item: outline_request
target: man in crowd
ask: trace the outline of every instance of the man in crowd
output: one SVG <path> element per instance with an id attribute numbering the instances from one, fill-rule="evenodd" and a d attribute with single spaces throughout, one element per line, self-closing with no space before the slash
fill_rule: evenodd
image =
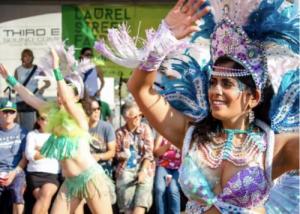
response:
<path id="1" fill-rule="evenodd" d="M 50 85 L 50 80 L 43 80 L 43 86 L 39 88 L 39 81 L 34 77 L 44 75 L 43 71 L 37 65 L 33 64 L 34 56 L 32 50 L 28 49 L 24 49 L 21 54 L 21 59 L 22 63 L 15 71 L 15 78 L 28 89 L 34 94 L 42 98 L 44 92 Z M 17 106 L 20 119 L 20 125 L 28 130 L 32 130 L 34 124 L 36 120 L 36 110 L 32 108 L 32 107 L 28 105 L 17 95 L 16 100 L 17 98 Z"/>
<path id="2" fill-rule="evenodd" d="M 106 121 L 110 121 L 108 122 L 112 123 L 112 113 L 110 108 L 108 104 L 100 99 L 101 96 L 101 92 L 104 86 L 104 78 L 102 70 L 97 66 L 94 66 L 96 67 L 90 69 L 90 70 L 86 71 L 83 77 L 83 80 L 86 92 L 90 97 L 92 97 L 96 98 L 99 103 L 101 110 L 101 114 L 100 116 L 101 120 Z M 80 60 L 92 60 L 93 56 L 93 49 L 88 47 L 85 47 L 81 49 L 80 56 Z"/>
<path id="3" fill-rule="evenodd" d="M 16 123 L 15 122 L 16 116 L 17 118 L 16 104 L 8 100 L 3 100 L 0 104 L 0 198 L 6 190 L 10 193 L 10 202 L 13 206 L 13 214 L 22 214 L 24 209 L 24 200 L 23 195 L 25 188 L 25 176 L 24 169 L 27 163 L 24 155 L 25 145 L 25 141 L 27 132 Z"/>
<path id="4" fill-rule="evenodd" d="M 153 139 L 150 127 L 146 124 L 141 122 L 142 115 L 137 105 L 133 102 L 124 104 L 121 109 L 122 115 L 126 123 L 123 127 L 119 128 L 116 132 L 117 151 L 116 156 L 118 163 L 116 174 L 116 188 L 119 208 L 121 212 L 129 213 L 142 214 L 149 210 L 152 204 L 152 195 L 154 171 L 155 163 L 154 165 L 153 150 Z"/>

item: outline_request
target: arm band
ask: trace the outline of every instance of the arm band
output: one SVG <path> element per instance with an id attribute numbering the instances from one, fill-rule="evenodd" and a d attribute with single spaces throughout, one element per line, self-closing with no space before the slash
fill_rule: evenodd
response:
<path id="1" fill-rule="evenodd" d="M 64 78 L 59 68 L 53 70 L 54 72 L 55 79 L 58 81 L 61 80 L 65 79 Z"/>
<path id="2" fill-rule="evenodd" d="M 18 83 L 18 82 L 15 78 L 14 76 L 8 75 L 6 79 L 6 81 L 10 86 L 15 87 Z"/>

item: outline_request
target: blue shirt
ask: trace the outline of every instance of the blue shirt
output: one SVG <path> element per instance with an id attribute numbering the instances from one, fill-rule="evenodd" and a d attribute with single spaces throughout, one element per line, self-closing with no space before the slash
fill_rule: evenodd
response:
<path id="1" fill-rule="evenodd" d="M 91 153 L 104 153 L 108 151 L 108 144 L 111 142 L 115 142 L 115 133 L 113 128 L 111 124 L 107 122 L 100 120 L 97 125 L 96 127 L 92 128 L 89 129 L 90 134 L 92 135 L 93 139 L 90 145 Z M 106 161 L 100 160 L 99 163 L 103 168 L 105 172 L 108 176 L 112 177 L 113 173 L 112 162 L 112 160 L 108 160 Z"/>
<path id="2" fill-rule="evenodd" d="M 0 129 L 0 171 L 5 171 L 7 172 L 14 169 L 22 158 L 23 153 L 25 150 L 26 139 L 27 131 L 19 126 L 19 124 L 15 124 L 15 125 L 12 129 L 8 130 L 4 130 Z"/>

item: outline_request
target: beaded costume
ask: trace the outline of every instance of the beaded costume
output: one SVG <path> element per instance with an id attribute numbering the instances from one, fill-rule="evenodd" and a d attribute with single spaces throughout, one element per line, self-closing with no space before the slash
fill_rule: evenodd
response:
<path id="1" fill-rule="evenodd" d="M 297 3 L 292 3 L 282 0 L 210 0 L 209 3 L 213 12 L 205 16 L 199 21 L 199 31 L 194 33 L 190 39 L 190 44 L 186 46 L 186 41 L 176 40 L 164 22 L 160 26 L 156 34 L 151 31 L 147 31 L 147 40 L 143 48 L 138 49 L 133 40 L 129 36 L 124 26 L 109 31 L 108 36 L 111 48 L 105 45 L 103 40 L 96 43 L 95 48 L 105 56 L 118 64 L 128 67 L 134 68 L 139 66 L 140 70 L 150 71 L 155 69 L 162 56 L 166 58 L 159 69 L 158 77 L 156 83 L 159 91 L 173 107 L 198 122 L 206 118 L 209 112 L 208 93 L 208 83 L 211 75 L 231 77 L 251 76 L 258 90 L 263 91 L 268 84 L 269 78 L 274 94 L 271 101 L 269 116 L 271 122 L 271 127 L 261 122 L 256 122 L 255 127 L 258 131 L 236 132 L 248 135 L 240 150 L 233 146 L 232 137 L 236 131 L 228 129 L 226 142 L 214 142 L 204 145 L 199 142 L 192 142 L 193 126 L 186 134 L 183 151 L 183 161 L 180 171 L 180 181 L 183 191 L 189 200 L 187 207 L 187 213 L 202 213 L 214 206 L 222 213 L 253 213 L 252 208 L 260 207 L 265 205 L 267 211 L 275 213 L 285 213 L 296 209 L 299 201 L 299 186 L 295 185 L 299 180 L 299 176 L 282 176 L 280 184 L 273 187 L 271 178 L 274 137 L 274 133 L 290 132 L 299 131 L 299 100 L 300 94 L 299 73 L 299 13 Z M 220 175 L 214 170 L 220 166 L 222 160 L 227 160 L 237 166 L 248 166 L 240 171 L 230 179 L 219 194 L 214 193 L 213 188 L 219 181 Z M 216 60 L 223 55 L 242 65 L 245 69 L 224 69 L 220 68 L 216 71 L 212 69 Z M 289 195 L 285 198 L 278 195 L 279 191 L 285 191 Z M 290 188 L 284 189 L 284 183 L 293 184 Z M 173 79 L 167 75 L 167 71 L 173 73 Z M 276 197 L 280 198 L 281 203 L 277 203 Z M 270 191 L 274 193 L 268 200 Z M 187 49 L 181 51 L 182 46 Z M 263 97 L 264 100 L 272 97 Z"/>
<path id="2" fill-rule="evenodd" d="M 206 154 L 202 143 L 193 142 L 191 149 L 190 148 L 194 127 L 190 127 L 186 135 L 183 148 L 183 163 L 180 168 L 180 174 L 179 181 L 183 191 L 190 200 L 187 205 L 186 210 L 187 213 L 201 213 L 207 211 L 213 205 L 222 213 L 226 213 L 230 212 L 237 213 L 251 213 L 248 209 L 263 205 L 267 199 L 272 185 L 271 172 L 272 167 L 273 151 L 274 135 L 273 131 L 269 129 L 267 125 L 259 121 L 257 125 L 262 127 L 266 134 L 255 140 L 261 140 L 263 148 L 256 156 L 251 155 L 251 161 L 250 159 L 242 165 L 249 165 L 249 167 L 243 169 L 230 178 L 226 185 L 223 187 L 222 192 L 217 195 L 213 192 L 214 186 L 220 183 L 219 176 L 212 171 L 214 165 L 209 162 L 208 154 Z M 263 155 L 262 151 L 266 153 L 265 161 L 263 161 Z M 226 155 L 218 160 L 227 160 Z M 224 145 L 222 150 L 224 151 L 228 150 Z M 203 202 L 201 203 L 197 202 L 198 200 Z M 215 166 L 219 167 L 220 163 Z M 263 166 L 263 162 L 265 162 L 265 166 Z"/>

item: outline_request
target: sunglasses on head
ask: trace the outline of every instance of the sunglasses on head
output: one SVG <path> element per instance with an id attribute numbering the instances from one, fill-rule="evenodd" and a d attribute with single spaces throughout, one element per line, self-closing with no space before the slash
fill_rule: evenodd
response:
<path id="1" fill-rule="evenodd" d="M 2 112 L 5 114 L 15 114 L 17 112 L 13 110 L 3 110 Z"/>

